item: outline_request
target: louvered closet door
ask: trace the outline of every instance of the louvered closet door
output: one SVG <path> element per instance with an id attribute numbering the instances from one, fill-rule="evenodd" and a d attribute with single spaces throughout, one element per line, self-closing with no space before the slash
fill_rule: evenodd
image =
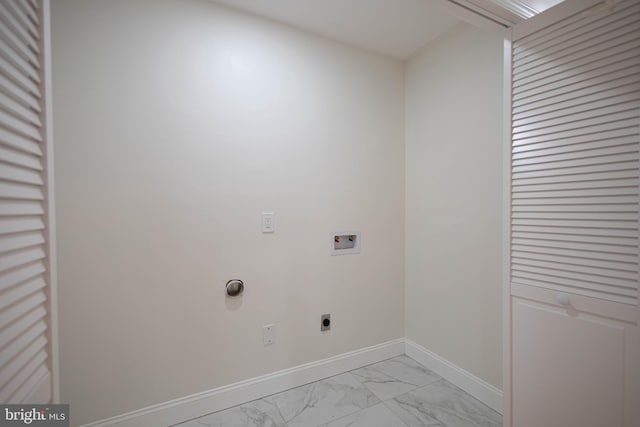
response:
<path id="1" fill-rule="evenodd" d="M 50 283 L 48 252 L 48 195 L 46 183 L 47 147 L 44 113 L 43 30 L 43 4 L 34 0 L 0 0 L 0 403 L 48 403 L 52 397 Z"/>
<path id="2" fill-rule="evenodd" d="M 640 2 L 633 0 L 620 1 L 613 9 L 596 0 L 569 1 L 511 30 L 511 175 L 510 208 L 511 398 L 507 424 L 519 427 L 560 426 L 601 427 L 636 427 L 640 425 L 640 346 L 638 296 L 639 262 L 640 54 Z"/>

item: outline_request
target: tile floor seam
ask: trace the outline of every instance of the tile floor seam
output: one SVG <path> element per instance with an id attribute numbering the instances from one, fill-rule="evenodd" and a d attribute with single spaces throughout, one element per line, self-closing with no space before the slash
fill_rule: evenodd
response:
<path id="1" fill-rule="evenodd" d="M 278 413 L 282 419 L 285 423 L 285 426 L 282 427 L 288 427 L 288 423 L 284 417 L 280 408 L 277 404 L 274 399 L 271 399 L 278 412 Z M 264 399 L 271 398 L 274 394 L 264 398 Z"/>
<path id="2" fill-rule="evenodd" d="M 407 424 L 399 418 L 399 417 L 387 403 L 389 401 L 394 399 L 395 398 L 391 398 L 386 401 L 382 402 L 387 408 L 402 424 L 402 426 L 397 426 L 400 427 L 409 427 L 408 424 Z"/>

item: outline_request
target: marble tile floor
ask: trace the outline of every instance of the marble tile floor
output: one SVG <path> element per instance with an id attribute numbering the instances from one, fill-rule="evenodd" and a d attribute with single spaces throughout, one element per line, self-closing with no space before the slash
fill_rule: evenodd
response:
<path id="1" fill-rule="evenodd" d="M 421 426 L 446 427 L 502 427 L 502 416 L 468 394 L 406 356 L 399 356 L 387 360 L 238 406 L 180 424 L 176 427 L 373 427 L 417 427 Z"/>

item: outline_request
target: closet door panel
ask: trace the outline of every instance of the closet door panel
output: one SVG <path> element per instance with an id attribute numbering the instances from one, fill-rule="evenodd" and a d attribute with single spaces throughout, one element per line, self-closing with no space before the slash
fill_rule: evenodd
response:
<path id="1" fill-rule="evenodd" d="M 52 202 L 50 122 L 47 75 L 49 62 L 45 57 L 45 36 L 48 37 L 48 0 L 28 1 L 0 0 L 0 403 L 46 403 L 58 399 L 57 394 L 55 319 L 54 260 L 52 256 L 55 245 L 52 241 Z"/>
<path id="2" fill-rule="evenodd" d="M 640 426 L 640 318 L 639 295 L 640 132 L 640 0 L 623 0 L 613 5 L 591 1 L 570 0 L 512 28 L 510 44 L 510 120 L 508 279 L 508 297 L 505 306 L 507 354 L 505 426 L 517 427 L 635 427 Z"/>
<path id="3" fill-rule="evenodd" d="M 527 299 L 512 298 L 513 328 L 513 414 L 516 427 L 557 427 L 576 426 L 587 427 L 622 426 L 624 418 L 624 404 L 625 377 L 621 374 L 625 371 L 626 359 L 625 348 L 626 336 L 633 326 L 620 321 L 577 310 Z"/>

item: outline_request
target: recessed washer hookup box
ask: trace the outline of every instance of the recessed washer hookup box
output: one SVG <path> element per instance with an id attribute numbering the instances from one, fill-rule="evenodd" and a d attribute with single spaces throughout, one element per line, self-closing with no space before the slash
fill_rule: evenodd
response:
<path id="1" fill-rule="evenodd" d="M 333 232 L 331 235 L 331 248 L 330 253 L 331 255 L 358 254 L 361 250 L 361 233 L 358 231 L 348 231 L 344 232 Z"/>

